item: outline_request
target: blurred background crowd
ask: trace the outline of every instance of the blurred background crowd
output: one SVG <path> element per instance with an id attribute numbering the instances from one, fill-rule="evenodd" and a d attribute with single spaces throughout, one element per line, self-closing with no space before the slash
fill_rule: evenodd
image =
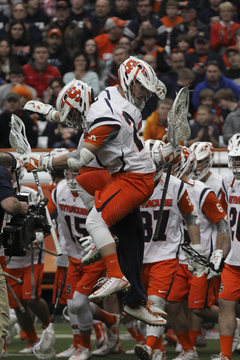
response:
<path id="1" fill-rule="evenodd" d="M 118 84 L 118 66 L 131 55 L 141 58 L 151 65 L 159 78 L 167 86 L 167 98 L 159 103 L 156 98 L 150 98 L 142 112 L 144 122 L 143 139 L 162 139 L 166 131 L 167 116 L 177 91 L 184 86 L 189 86 L 190 94 L 189 120 L 191 128 L 191 136 L 185 145 L 189 146 L 196 141 L 211 141 L 214 147 L 225 147 L 230 137 L 240 131 L 240 110 L 239 106 L 240 84 L 240 0 L 227 1 L 213 0 L 180 1 L 176 0 L 55 0 L 0 0 L 0 148 L 10 148 L 8 137 L 10 129 L 9 123 L 12 112 L 21 117 L 26 125 L 28 139 L 32 148 L 39 147 L 39 136 L 45 136 L 46 140 L 45 147 L 53 148 L 58 147 L 75 148 L 81 135 L 79 131 L 57 124 L 47 124 L 44 120 L 24 112 L 23 107 L 28 100 L 36 99 L 55 106 L 57 96 L 62 87 L 74 78 L 84 81 L 93 88 L 96 97 L 105 87 Z"/>

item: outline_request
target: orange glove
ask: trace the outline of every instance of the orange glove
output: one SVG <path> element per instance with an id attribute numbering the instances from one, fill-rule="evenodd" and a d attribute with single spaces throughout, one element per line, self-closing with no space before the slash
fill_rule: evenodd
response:
<path id="1" fill-rule="evenodd" d="M 181 151 L 182 147 L 180 146 L 174 147 L 169 143 L 167 144 L 158 146 L 157 148 L 153 149 L 152 153 L 152 157 L 155 164 L 156 165 L 168 164 L 170 163 L 175 164 L 179 162 L 181 158 Z"/>
<path id="2" fill-rule="evenodd" d="M 49 169 L 51 171 L 53 170 L 52 163 L 52 158 L 50 154 L 45 154 L 40 155 L 36 155 L 24 156 L 22 157 L 24 164 L 25 167 L 28 172 L 42 171 L 46 171 L 46 173 Z"/>

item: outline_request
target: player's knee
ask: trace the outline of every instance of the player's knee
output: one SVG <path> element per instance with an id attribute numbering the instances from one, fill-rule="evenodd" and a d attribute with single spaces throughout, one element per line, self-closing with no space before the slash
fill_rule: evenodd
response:
<path id="1" fill-rule="evenodd" d="M 88 296 L 80 293 L 76 291 L 75 292 L 73 296 L 73 305 L 77 314 L 82 313 L 84 313 L 89 307 L 89 303 Z"/>
<path id="2" fill-rule="evenodd" d="M 87 218 L 85 226 L 86 226 L 87 231 L 91 234 L 91 232 L 99 231 L 97 230 L 101 227 L 103 227 L 108 228 L 107 224 L 106 224 L 101 215 L 101 212 L 97 212 L 96 208 L 94 207 L 93 207 Z"/>
<path id="3" fill-rule="evenodd" d="M 67 299 L 67 303 L 68 311 L 73 314 L 76 314 L 76 311 L 74 307 L 73 300 Z"/>
<path id="4" fill-rule="evenodd" d="M 201 317 L 202 313 L 202 309 L 193 308 L 192 310 L 195 315 Z"/>

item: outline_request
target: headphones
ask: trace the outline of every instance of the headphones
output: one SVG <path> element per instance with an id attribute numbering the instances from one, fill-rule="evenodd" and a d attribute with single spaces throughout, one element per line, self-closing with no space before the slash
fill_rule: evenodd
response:
<path id="1" fill-rule="evenodd" d="M 17 168 L 17 161 L 14 155 L 9 152 L 4 152 L 2 153 L 9 154 L 12 158 L 12 164 L 11 164 L 8 166 L 12 166 L 12 170 L 15 171 Z"/>

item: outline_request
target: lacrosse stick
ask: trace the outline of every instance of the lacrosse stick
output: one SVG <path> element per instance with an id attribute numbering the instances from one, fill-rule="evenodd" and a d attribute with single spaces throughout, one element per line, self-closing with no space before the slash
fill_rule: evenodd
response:
<path id="1" fill-rule="evenodd" d="M 10 285 L 6 279 L 6 284 L 9 291 L 16 302 L 20 311 L 23 313 L 25 313 L 25 309 L 24 308 L 17 297 Z"/>
<path id="2" fill-rule="evenodd" d="M 175 149 L 178 146 L 180 141 L 185 141 L 190 138 L 191 133 L 187 117 L 189 105 L 189 92 L 188 87 L 183 87 L 177 94 L 173 104 L 172 108 L 168 114 L 168 134 L 167 132 L 168 140 Z M 158 240 L 159 233 L 161 222 L 164 206 L 166 196 L 170 177 L 171 173 L 172 164 L 169 164 L 164 186 L 161 203 L 158 214 L 156 226 L 153 238 L 154 240 Z"/>
<path id="3" fill-rule="evenodd" d="M 39 246 L 34 246 L 34 248 L 45 252 L 52 255 L 57 257 L 58 255 L 58 254 L 47 249 L 43 248 Z"/>
<path id="4" fill-rule="evenodd" d="M 5 277 L 9 277 L 11 279 L 15 281 L 19 284 L 23 284 L 23 280 L 15 277 L 5 272 L 3 272 Z"/>
<path id="5" fill-rule="evenodd" d="M 35 293 L 35 285 L 34 268 L 34 258 L 33 247 L 33 243 L 31 243 L 30 246 L 30 253 L 31 269 L 31 298 L 34 299 L 36 298 Z"/>
<path id="6" fill-rule="evenodd" d="M 55 355 L 54 345 L 55 343 L 55 338 L 54 323 L 56 311 L 58 306 L 67 276 L 68 267 L 67 266 L 61 284 L 60 289 L 55 300 L 53 312 L 51 317 L 51 321 L 47 328 L 43 331 L 40 341 L 34 346 L 33 351 L 35 355 L 38 359 L 50 359 L 54 357 Z"/>
<path id="7" fill-rule="evenodd" d="M 31 151 L 31 148 L 26 136 L 25 127 L 25 126 L 22 120 L 17 116 L 13 114 L 12 113 L 10 125 L 11 128 L 9 137 L 9 141 L 12 147 L 13 148 L 20 154 L 30 155 Z M 62 253 L 52 222 L 47 206 L 46 209 L 46 215 L 48 223 L 51 227 L 50 231 L 53 239 L 57 254 L 62 256 Z M 44 195 L 39 180 L 37 172 L 33 172 L 33 176 L 38 189 L 39 194 L 41 199 L 43 199 Z"/>
<path id="8" fill-rule="evenodd" d="M 223 258 L 220 267 L 218 271 L 214 270 L 214 265 L 205 257 L 201 255 L 194 249 L 189 245 L 187 243 L 183 243 L 182 245 L 181 243 L 181 247 L 184 251 L 185 252 L 198 263 L 215 271 L 221 273 L 222 270 L 224 265 L 224 261 Z"/>

